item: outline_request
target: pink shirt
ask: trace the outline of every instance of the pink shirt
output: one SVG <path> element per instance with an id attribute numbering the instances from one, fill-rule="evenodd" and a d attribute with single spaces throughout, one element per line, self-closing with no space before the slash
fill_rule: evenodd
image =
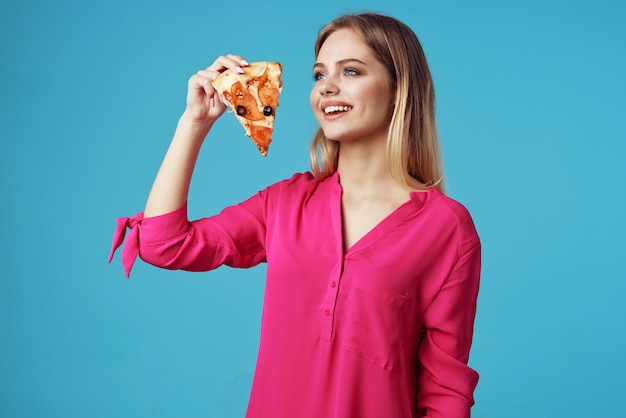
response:
<path id="1" fill-rule="evenodd" d="M 223 264 L 244 269 L 267 261 L 267 275 L 258 358 L 246 417 L 252 418 L 385 418 L 430 417 L 469 418 L 478 374 L 467 365 L 472 338 L 480 271 L 480 242 L 469 213 L 463 206 L 433 188 L 426 192 L 411 193 L 410 198 L 344 253 L 342 243 L 341 188 L 337 174 L 319 182 L 306 172 L 273 185 L 251 198 L 212 217 L 188 222 L 186 206 L 165 215 L 144 219 L 141 213 L 132 218 L 119 218 L 112 253 L 121 244 L 127 226 L 131 229 L 121 256 L 128 275 L 137 253 L 144 260 L 159 267 L 197 271 L 211 270 Z"/>

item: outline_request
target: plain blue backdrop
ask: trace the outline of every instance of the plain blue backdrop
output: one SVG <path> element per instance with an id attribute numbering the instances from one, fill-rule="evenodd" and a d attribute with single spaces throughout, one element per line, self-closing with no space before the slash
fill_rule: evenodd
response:
<path id="1" fill-rule="evenodd" d="M 423 42 L 436 84 L 439 121 L 450 195 L 465 204 L 472 213 L 484 245 L 484 264 L 471 365 L 481 373 L 473 414 L 474 418 L 561 417 L 625 417 L 626 269 L 626 81 L 626 5 L 620 1 L 440 1 L 372 0 L 293 2 L 239 0 L 235 2 L 182 0 L 176 2 L 27 0 L 0 4 L 0 187 L 2 224 L 0 262 L 0 416 L 5 418 L 78 417 L 243 417 L 255 365 L 265 268 L 194 273 L 163 271 L 138 262 L 130 280 L 124 277 L 118 254 L 111 265 L 106 262 L 116 218 L 140 211 L 184 105 L 188 77 L 223 53 L 237 53 L 249 60 L 277 60 L 284 65 L 284 85 L 273 142 L 267 159 L 260 156 L 234 118 L 226 115 L 216 125 L 202 151 L 191 189 L 190 217 L 207 216 L 296 171 L 308 170 L 308 144 L 316 126 L 309 108 L 313 43 L 320 25 L 345 12 L 372 10 L 394 15 L 411 26 Z"/>

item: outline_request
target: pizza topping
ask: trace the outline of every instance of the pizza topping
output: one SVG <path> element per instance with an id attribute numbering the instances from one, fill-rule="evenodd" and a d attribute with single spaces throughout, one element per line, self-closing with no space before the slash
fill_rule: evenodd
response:
<path id="1" fill-rule="evenodd" d="M 273 108 L 270 106 L 265 106 L 263 110 L 263 114 L 266 116 L 271 116 L 273 113 Z"/>
<path id="2" fill-rule="evenodd" d="M 330 106 L 323 109 L 326 114 L 335 113 L 348 111 L 352 109 L 352 107 L 348 106 Z"/>
<path id="3" fill-rule="evenodd" d="M 257 101 L 253 94 L 250 94 L 249 87 L 244 87 L 240 80 L 232 85 L 230 94 L 234 103 L 233 104 L 237 115 L 244 117 L 249 120 L 254 121 L 258 121 L 263 119 L 263 116 L 258 107 Z"/>
<path id="4" fill-rule="evenodd" d="M 261 103 L 265 106 L 269 106 L 275 110 L 278 105 L 278 97 L 280 92 L 281 84 L 273 83 L 270 74 L 269 68 L 267 68 L 265 72 L 259 77 L 258 92 L 258 96 Z"/>

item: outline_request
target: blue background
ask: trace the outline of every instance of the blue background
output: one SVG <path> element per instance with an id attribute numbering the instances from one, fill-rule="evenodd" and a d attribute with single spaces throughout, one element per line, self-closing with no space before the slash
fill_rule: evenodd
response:
<path id="1" fill-rule="evenodd" d="M 219 269 L 209 273 L 169 272 L 138 262 L 130 280 L 124 278 L 118 253 L 112 265 L 106 262 L 116 218 L 140 211 L 184 105 L 188 77 L 223 53 L 239 53 L 249 60 L 278 60 L 284 65 L 284 85 L 273 143 L 267 158 L 262 158 L 232 116 L 219 120 L 203 148 L 191 188 L 190 217 L 202 217 L 247 197 L 271 183 L 308 168 L 308 144 L 316 126 L 309 108 L 313 41 L 320 26 L 341 13 L 369 9 L 398 16 L 416 31 L 427 53 L 438 93 L 438 114 L 450 195 L 465 204 L 473 215 L 484 245 L 484 267 L 471 363 L 481 374 L 473 417 L 625 417 L 626 221 L 625 3 L 620 1 L 410 1 L 283 2 L 239 0 L 235 2 L 182 0 L 174 2 L 27 0 L 0 4 L 0 187 L 2 224 L 0 262 L 0 416 L 5 418 L 74 417 L 240 417 L 244 414 L 255 363 L 265 271 L 263 266 L 248 270 Z"/>

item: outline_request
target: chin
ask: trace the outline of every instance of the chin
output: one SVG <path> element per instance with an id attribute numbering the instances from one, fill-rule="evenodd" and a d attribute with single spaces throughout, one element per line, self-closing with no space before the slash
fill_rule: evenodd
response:
<path id="1" fill-rule="evenodd" d="M 355 136 L 353 134 L 346 132 L 342 132 L 334 130 L 324 130 L 322 129 L 323 132 L 325 137 L 330 140 L 341 142 L 342 141 L 346 141 L 351 139 Z"/>

